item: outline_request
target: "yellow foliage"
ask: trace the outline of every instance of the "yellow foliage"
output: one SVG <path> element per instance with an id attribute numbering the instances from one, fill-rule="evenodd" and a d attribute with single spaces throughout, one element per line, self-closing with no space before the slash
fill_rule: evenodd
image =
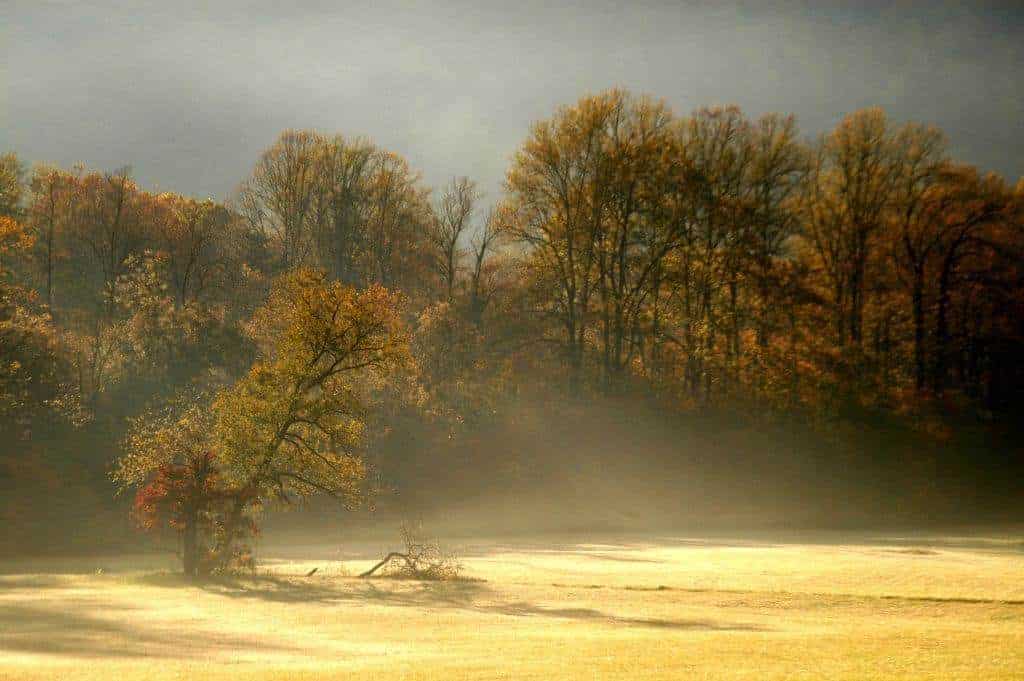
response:
<path id="1" fill-rule="evenodd" d="M 250 329 L 262 353 L 247 375 L 217 396 L 213 408 L 216 415 L 215 438 L 228 475 L 245 485 L 252 485 L 283 501 L 319 492 L 353 505 L 358 503 L 367 469 L 360 455 L 368 391 L 410 365 L 408 334 L 401 317 L 402 297 L 377 285 L 360 291 L 328 279 L 318 270 L 300 269 L 282 276 L 275 284 L 269 300 L 255 315 Z"/>

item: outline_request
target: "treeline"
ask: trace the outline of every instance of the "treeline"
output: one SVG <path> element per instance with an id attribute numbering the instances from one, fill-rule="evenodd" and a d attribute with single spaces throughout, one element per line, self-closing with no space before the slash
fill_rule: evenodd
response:
<path id="1" fill-rule="evenodd" d="M 252 173 L 226 203 L 144 191 L 125 170 L 109 172 L 26 165 L 11 153 L 0 162 L 0 485 L 9 491 L 1 508 L 10 523 L 72 480 L 106 495 L 106 471 L 122 449 L 127 420 L 186 389 L 223 385 L 244 375 L 262 351 L 252 331 L 255 311 L 266 317 L 273 281 L 301 267 L 360 291 L 377 284 L 402 295 L 391 299 L 409 327 L 415 367 L 402 400 L 381 398 L 377 466 L 386 484 L 409 479 L 408 471 L 434 465 L 410 449 L 409 432 L 429 432 L 416 447 L 457 451 L 503 420 L 518 401 L 645 400 L 667 413 L 727 413 L 748 419 L 807 418 L 823 427 L 878 418 L 941 438 L 962 426 L 1012 427 L 1022 407 L 1024 324 L 1024 188 L 950 159 L 941 132 L 918 124 L 895 125 L 877 108 L 855 112 L 815 142 L 803 139 L 792 116 L 766 115 L 753 121 L 731 106 L 678 116 L 662 102 L 616 90 L 587 97 L 535 125 L 511 162 L 503 193 L 488 206 L 472 180 L 460 176 L 433 192 L 404 159 L 365 140 L 287 130 L 255 163 Z M 507 470 L 515 463 L 476 459 L 476 468 Z"/>
<path id="2" fill-rule="evenodd" d="M 534 128 L 508 175 L 511 234 L 530 246 L 524 259 L 528 280 L 544 293 L 536 303 L 558 327 L 574 380 L 596 375 L 607 390 L 640 375 L 698 404 L 737 400 L 795 408 L 855 402 L 903 409 L 907 401 L 955 392 L 990 410 L 1010 407 L 1020 384 L 1021 185 L 1014 191 L 999 178 L 950 161 L 939 131 L 912 124 L 895 127 L 879 109 L 855 112 L 816 144 L 801 142 L 793 118 L 770 115 L 751 122 L 735 108 L 702 110 L 678 120 L 661 103 L 613 92 L 584 100 Z"/>

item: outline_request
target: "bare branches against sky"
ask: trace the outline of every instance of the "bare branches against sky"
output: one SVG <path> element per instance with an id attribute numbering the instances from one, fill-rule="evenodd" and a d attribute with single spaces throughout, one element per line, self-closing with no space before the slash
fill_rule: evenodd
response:
<path id="1" fill-rule="evenodd" d="M 857 3 L 777 3 L 647 2 L 497 3 L 417 2 L 403 3 L 298 2 L 296 7 L 267 2 L 57 2 L 13 0 L 0 9 L 0 148 L 11 148 L 26 158 L 113 168 L 130 163 L 142 184 L 196 194 L 226 195 L 282 128 L 297 127 L 368 136 L 407 156 L 436 185 L 453 174 L 474 176 L 489 194 L 497 193 L 510 155 L 533 121 L 584 93 L 617 85 L 662 96 L 681 113 L 702 105 L 736 103 L 753 115 L 768 111 L 795 111 L 804 134 L 817 135 L 854 109 L 880 104 L 897 119 L 934 123 L 948 132 L 956 156 L 1014 178 L 1024 173 L 1023 11 L 1019 3 L 893 2 Z"/>

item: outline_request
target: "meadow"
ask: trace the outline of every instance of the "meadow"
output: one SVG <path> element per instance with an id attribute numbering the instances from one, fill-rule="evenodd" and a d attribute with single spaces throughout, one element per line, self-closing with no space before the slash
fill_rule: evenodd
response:
<path id="1" fill-rule="evenodd" d="M 190 584 L 174 573 L 173 555 L 0 560 L 0 678 L 20 681 L 137 679 L 309 681 L 316 679 L 395 679 L 456 681 L 466 679 L 831 679 L 1024 679 L 1024 533 L 963 533 L 959 535 L 811 535 L 780 537 L 544 537 L 484 542 L 452 542 L 461 557 L 464 579 L 438 582 L 356 577 L 389 547 L 373 542 L 341 546 L 266 544 L 255 575 Z"/>

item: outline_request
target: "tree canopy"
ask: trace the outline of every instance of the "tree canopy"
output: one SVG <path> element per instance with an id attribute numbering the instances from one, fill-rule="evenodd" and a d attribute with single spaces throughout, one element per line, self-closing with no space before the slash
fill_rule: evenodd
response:
<path id="1" fill-rule="evenodd" d="M 211 565 L 200 553 L 242 544 L 256 510 L 266 504 L 293 506 L 320 495 L 354 508 L 374 490 L 384 493 L 529 476 L 530 449 L 497 455 L 482 442 L 514 424 L 525 405 L 538 403 L 556 416 L 583 404 L 649 405 L 666 424 L 685 416 L 751 423 L 788 422 L 856 447 L 855 432 L 900 430 L 909 444 L 897 464 L 919 474 L 921 452 L 994 472 L 992 460 L 975 460 L 979 446 L 1017 427 L 1024 381 L 1024 187 L 951 158 L 942 132 L 916 123 L 896 124 L 879 108 L 853 112 L 816 141 L 802 136 L 792 115 L 749 117 L 735 107 L 701 108 L 683 116 L 658 99 L 618 89 L 589 95 L 535 123 L 512 158 L 501 195 L 487 197 L 462 173 L 434 192 L 404 158 L 367 140 L 304 130 L 286 130 L 261 154 L 235 194 L 225 202 L 147 191 L 122 169 L 29 167 L 11 153 L 0 158 L 0 485 L 19 492 L 7 512 L 20 517 L 33 508 L 33 489 L 60 484 L 101 490 L 110 465 L 119 486 L 137 489 L 136 514 L 145 526 L 193 532 L 191 570 Z M 938 449 L 968 433 L 975 444 Z"/>

